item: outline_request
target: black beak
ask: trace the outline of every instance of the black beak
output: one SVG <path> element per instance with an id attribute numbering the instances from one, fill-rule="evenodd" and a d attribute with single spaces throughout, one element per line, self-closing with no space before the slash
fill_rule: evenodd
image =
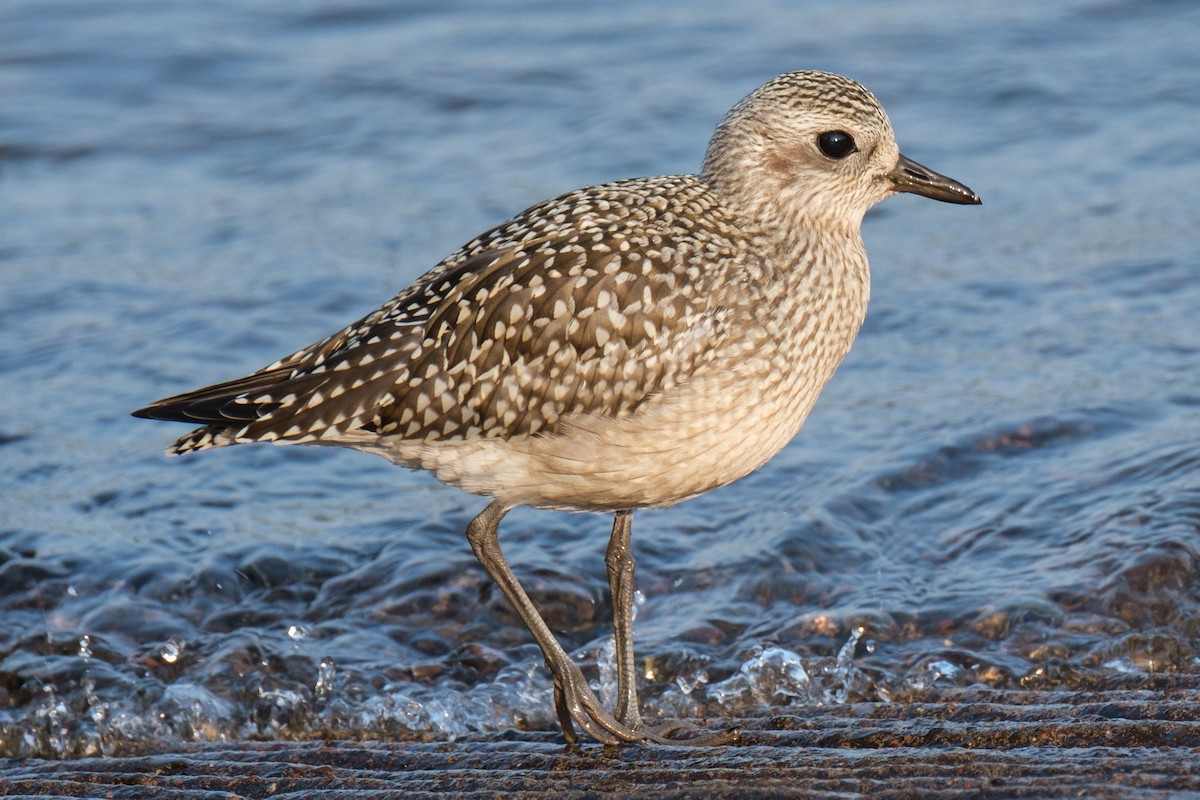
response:
<path id="1" fill-rule="evenodd" d="M 895 191 L 913 193 L 944 202 L 959 204 L 981 204 L 981 200 L 971 189 L 960 183 L 927 168 L 901 154 L 895 168 L 889 177 Z"/>

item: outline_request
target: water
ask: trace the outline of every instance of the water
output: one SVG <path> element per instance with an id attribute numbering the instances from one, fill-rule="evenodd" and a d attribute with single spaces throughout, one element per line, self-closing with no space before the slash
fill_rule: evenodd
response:
<path id="1" fill-rule="evenodd" d="M 907 698 L 931 688 L 980 684 L 1055 692 L 1125 675 L 1196 670 L 1200 624 L 1200 323 L 1200 163 L 1193 134 L 1200 119 L 1200 7 L 1188 2 L 1029 2 L 974 8 L 939 1 L 893 4 L 694 3 L 678 10 L 625 2 L 566 8 L 555 4 L 277 3 L 192 5 L 9 0 L 0 11 L 0 756 L 118 753 L 169 742 L 246 738 L 451 736 L 554 724 L 549 682 L 530 639 L 471 556 L 462 531 L 483 502 L 358 453 L 246 446 L 168 462 L 160 450 L 184 429 L 129 418 L 129 411 L 163 395 L 249 372 L 375 307 L 469 237 L 545 196 L 616 177 L 695 170 L 715 121 L 739 97 L 778 72 L 815 66 L 855 75 L 882 97 L 908 155 L 973 186 L 986 205 L 968 209 L 899 197 L 870 215 L 864 228 L 875 276 L 871 312 L 858 343 L 796 441 L 755 476 L 677 508 L 636 515 L 639 667 L 650 716 Z M 506 521 L 501 540 L 528 590 L 604 692 L 612 692 L 603 517 L 517 510 Z"/>

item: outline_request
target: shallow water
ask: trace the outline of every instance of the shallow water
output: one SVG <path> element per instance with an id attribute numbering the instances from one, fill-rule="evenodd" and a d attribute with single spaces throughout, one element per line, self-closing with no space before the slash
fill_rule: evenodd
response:
<path id="1" fill-rule="evenodd" d="M 472 557 L 461 532 L 484 502 L 358 453 L 246 446 L 168 462 L 160 450 L 185 429 L 129 418 L 129 411 L 161 396 L 249 372 L 371 310 L 465 240 L 545 196 L 621 176 L 694 171 L 716 120 L 742 95 L 778 72 L 815 66 L 856 76 L 881 96 L 907 155 L 972 185 L 986 205 L 966 209 L 899 197 L 870 214 L 864 228 L 875 276 L 871 311 L 858 343 L 796 441 L 755 476 L 671 510 L 638 513 L 633 530 L 640 594 L 636 644 L 650 713 L 732 715 L 766 707 L 895 699 L 928 687 L 983 685 L 1051 691 L 1086 686 L 1119 673 L 1196 672 L 1200 625 L 1200 280 L 1200 160 L 1193 139 L 1200 112 L 1200 7 L 1188 2 L 1028 2 L 965 10 L 953 3 L 861 4 L 856 11 L 780 3 L 690 3 L 686 13 L 626 2 L 565 11 L 552 4 L 259 3 L 250 6 L 14 1 L 0 9 L 0 581 L 0 756 L 116 753 L 154 743 L 246 737 L 439 736 L 554 725 L 549 682 L 527 634 Z M 610 692 L 604 517 L 517 510 L 501 531 L 508 555 L 552 626 Z"/>

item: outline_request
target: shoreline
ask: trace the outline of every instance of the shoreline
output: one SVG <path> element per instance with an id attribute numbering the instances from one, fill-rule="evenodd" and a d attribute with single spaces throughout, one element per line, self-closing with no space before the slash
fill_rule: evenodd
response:
<path id="1" fill-rule="evenodd" d="M 16 759 L 0 760 L 0 796 L 45 797 L 82 796 L 174 798 L 227 797 L 356 798 L 559 798 L 896 797 L 1139 797 L 1200 796 L 1200 675 L 1163 675 L 1139 689 L 1080 692 L 950 690 L 914 703 L 863 703 L 807 708 L 792 707 L 731 721 L 742 730 L 743 744 L 720 747 L 654 746 L 605 747 L 592 744 L 568 749 L 555 731 L 475 735 L 452 741 L 374 741 L 334 740 L 204 743 L 168 747 L 144 754 L 59 761 Z"/>

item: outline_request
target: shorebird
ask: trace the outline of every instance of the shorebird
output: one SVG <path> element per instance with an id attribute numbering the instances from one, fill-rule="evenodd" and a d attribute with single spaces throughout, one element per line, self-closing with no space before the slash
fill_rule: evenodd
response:
<path id="1" fill-rule="evenodd" d="M 134 415 L 201 425 L 168 448 L 171 455 L 241 443 L 338 445 L 376 454 L 404 467 L 426 469 L 446 483 L 492 500 L 467 526 L 466 536 L 476 556 L 537 640 L 553 679 L 555 708 L 567 743 L 577 742 L 574 724 L 603 744 L 666 741 L 676 730 L 644 724 L 639 711 L 632 634 L 633 559 L 630 544 L 632 510 L 674 504 L 737 480 L 764 464 L 796 435 L 818 395 L 847 353 L 864 319 L 869 293 L 869 265 L 859 230 L 866 210 L 892 194 L 907 192 L 950 203 L 979 204 L 974 191 L 901 155 L 882 105 L 862 84 L 834 74 L 799 70 L 771 80 L 735 105 L 716 127 L 699 174 L 630 179 L 585 188 L 539 203 L 470 241 L 374 312 L 329 337 L 247 376 L 154 402 Z M 507 512 L 517 505 L 615 514 L 605 560 L 612 597 L 618 686 L 614 710 L 606 710 L 537 611 L 500 550 L 497 527 Z"/>

